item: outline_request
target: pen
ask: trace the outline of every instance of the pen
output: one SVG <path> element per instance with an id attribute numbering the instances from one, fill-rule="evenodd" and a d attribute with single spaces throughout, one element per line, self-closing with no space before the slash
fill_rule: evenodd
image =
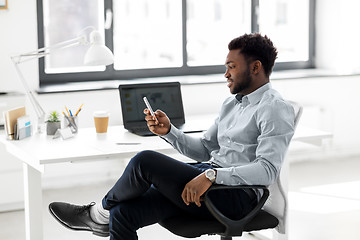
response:
<path id="1" fill-rule="evenodd" d="M 81 112 L 82 109 L 79 109 L 75 115 L 76 117 L 80 111 Z"/>
<path id="2" fill-rule="evenodd" d="M 73 117 L 71 110 L 69 110 L 70 116 Z"/>
<path id="3" fill-rule="evenodd" d="M 77 116 L 79 112 L 80 112 L 83 105 L 82 103 L 78 110 L 75 114 L 75 116 Z"/>
<path id="4" fill-rule="evenodd" d="M 65 107 L 65 108 L 69 116 L 70 116 L 70 113 L 66 106 Z"/>

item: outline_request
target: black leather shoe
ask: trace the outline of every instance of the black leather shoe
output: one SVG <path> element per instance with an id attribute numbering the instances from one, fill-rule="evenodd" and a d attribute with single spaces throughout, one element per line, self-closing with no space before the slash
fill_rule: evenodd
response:
<path id="1" fill-rule="evenodd" d="M 109 237 L 109 224 L 100 224 L 96 223 L 91 219 L 90 214 L 90 207 L 96 204 L 93 202 L 88 205 L 81 206 L 73 205 L 68 203 L 60 202 L 54 202 L 49 205 L 49 210 L 52 215 L 63 225 L 68 228 L 75 230 L 91 231 L 95 235 L 103 237 Z"/>

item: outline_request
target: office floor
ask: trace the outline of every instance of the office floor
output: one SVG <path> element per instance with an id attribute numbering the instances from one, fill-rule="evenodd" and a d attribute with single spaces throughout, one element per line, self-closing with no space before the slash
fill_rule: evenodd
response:
<path id="1" fill-rule="evenodd" d="M 290 240 L 316 240 L 320 239 L 343 240 L 355 240 L 360 239 L 360 176 L 359 172 L 360 166 L 360 157 L 333 161 L 303 162 L 291 164 L 290 169 L 289 201 L 290 205 L 289 219 L 290 227 Z M 93 186 L 51 190 L 44 191 L 43 199 L 44 203 L 44 240 L 75 240 L 103 239 L 86 232 L 74 232 L 64 228 L 51 217 L 47 210 L 48 203 L 52 201 L 68 201 L 80 204 L 84 204 L 101 198 L 112 184 L 108 182 Z M 24 211 L 15 211 L 14 212 L 0 213 L 0 239 L 25 240 L 24 221 Z M 139 239 L 150 240 L 174 240 L 183 238 L 176 237 L 158 225 L 155 225 L 139 230 Z M 213 236 L 204 236 L 198 239 L 214 240 L 220 238 Z M 247 240 L 255 238 L 246 234 L 242 239 Z"/>

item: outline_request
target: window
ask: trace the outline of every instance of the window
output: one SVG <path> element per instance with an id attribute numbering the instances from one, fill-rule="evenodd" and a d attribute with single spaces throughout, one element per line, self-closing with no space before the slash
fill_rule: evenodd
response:
<path id="1" fill-rule="evenodd" d="M 117 0 L 113 2 L 114 18 L 113 36 L 114 38 L 114 51 L 115 61 L 114 66 L 115 70 L 161 68 L 182 67 L 182 39 L 181 35 L 182 21 L 181 1 L 167 0 Z"/>
<path id="2" fill-rule="evenodd" d="M 230 40 L 245 33 L 260 32 L 267 35 L 271 38 L 278 49 L 279 53 L 275 69 L 311 68 L 313 63 L 314 29 L 314 0 L 172 0 L 97 0 L 92 1 L 84 0 L 71 1 L 67 0 L 38 0 L 38 26 L 39 46 L 50 46 L 58 42 L 76 37 L 87 26 L 92 26 L 96 28 L 103 34 L 106 44 L 114 52 L 115 60 L 113 65 L 106 67 L 87 67 L 82 65 L 82 60 L 86 47 L 76 47 L 70 48 L 39 60 L 40 84 L 47 84 L 63 82 L 73 82 L 97 80 L 114 80 L 164 76 L 202 74 L 223 73 L 225 69 L 223 65 L 227 52 L 227 45 Z"/>
<path id="3" fill-rule="evenodd" d="M 194 66 L 219 65 L 224 63 L 226 55 L 228 51 L 227 46 L 230 40 L 240 35 L 241 32 L 251 32 L 251 2 L 246 0 L 188 0 L 187 11 L 187 43 L 186 47 L 187 51 L 187 66 Z"/>
<path id="4" fill-rule="evenodd" d="M 92 26 L 98 29 L 104 28 L 103 13 L 104 5 L 102 1 L 90 1 L 86 0 L 76 1 L 58 1 L 44 0 L 43 3 L 43 19 L 44 23 L 43 26 L 45 46 L 52 46 L 57 43 L 72 39 L 78 36 L 82 31 L 86 31 L 86 26 Z M 83 66 L 83 58 L 87 49 L 87 46 L 79 46 L 64 49 L 55 52 L 45 58 L 45 66 L 44 71 L 48 74 L 74 72 L 104 71 L 106 67 L 87 67 Z"/>
<path id="5" fill-rule="evenodd" d="M 287 0 L 259 0 L 259 31 L 268 35 L 277 46 L 279 51 L 277 62 L 286 62 L 307 61 L 309 58 L 309 10 L 309 1 Z"/>

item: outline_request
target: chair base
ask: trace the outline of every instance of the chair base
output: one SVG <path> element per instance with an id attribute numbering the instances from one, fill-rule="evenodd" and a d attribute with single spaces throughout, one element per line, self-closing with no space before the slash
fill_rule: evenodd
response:
<path id="1" fill-rule="evenodd" d="M 202 235 L 211 234 L 209 235 L 216 234 L 221 235 L 226 231 L 225 226 L 216 220 L 210 220 L 206 221 L 201 219 L 197 219 L 185 215 L 183 216 L 178 216 L 167 219 L 160 222 L 159 224 L 170 231 L 176 235 L 181 236 L 187 238 L 194 238 L 199 237 Z M 244 232 L 249 232 L 267 229 L 275 228 L 278 224 L 278 220 L 272 215 L 262 210 L 260 210 L 258 214 L 249 222 L 244 226 Z M 231 236 L 221 236 L 221 240 L 232 240 Z M 241 236 L 242 232 L 237 233 L 232 236 Z"/>

